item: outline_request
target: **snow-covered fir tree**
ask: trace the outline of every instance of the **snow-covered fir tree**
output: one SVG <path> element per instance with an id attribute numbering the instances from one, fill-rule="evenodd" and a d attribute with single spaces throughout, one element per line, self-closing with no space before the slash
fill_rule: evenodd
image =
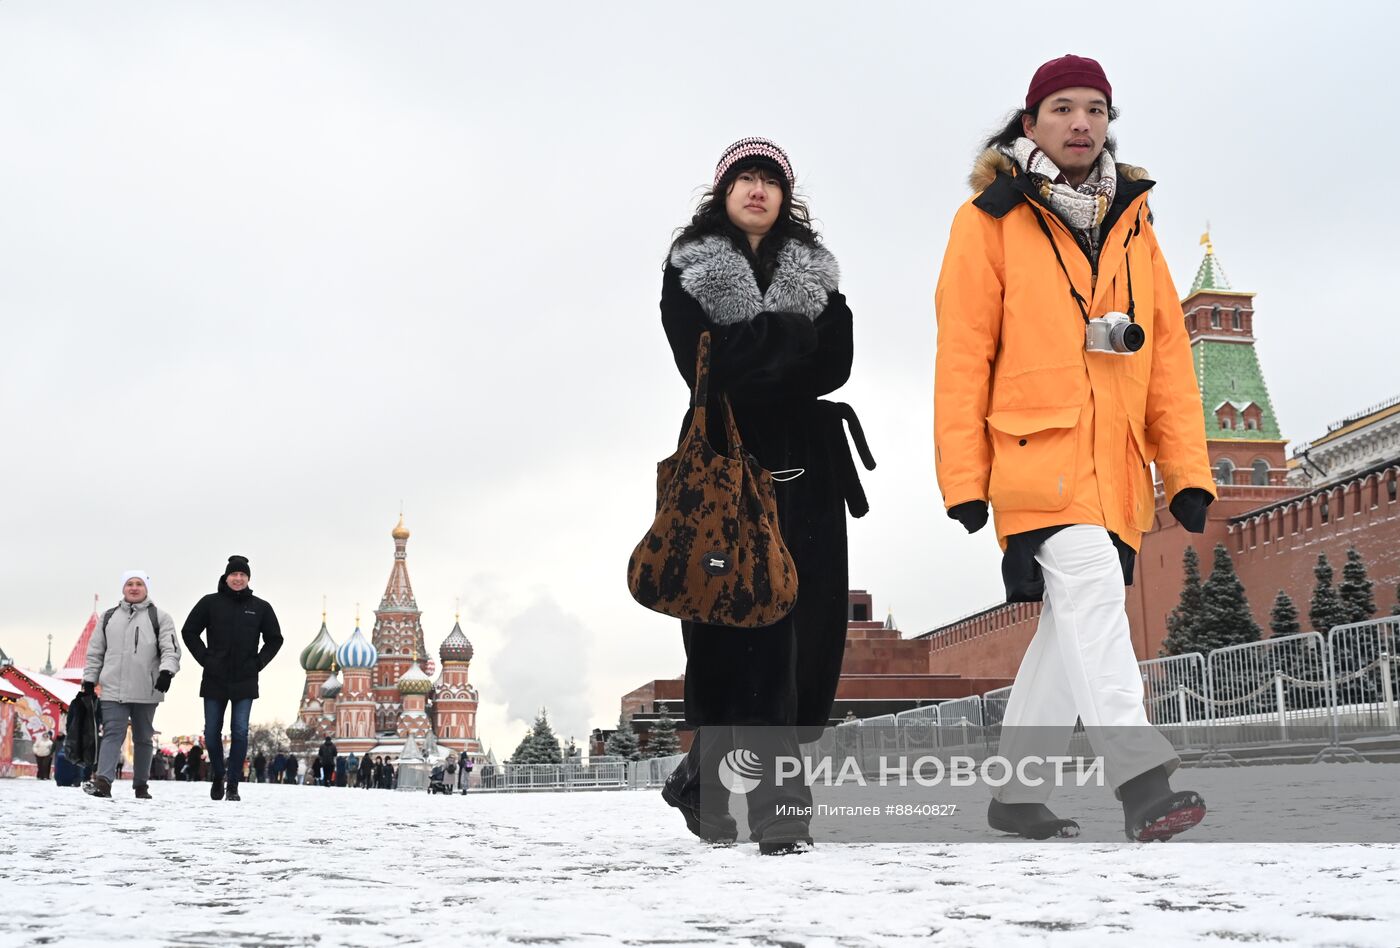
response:
<path id="1" fill-rule="evenodd" d="M 533 724 L 530 739 L 531 749 L 534 759 L 530 762 L 557 764 L 562 763 L 563 757 L 559 740 L 552 730 L 547 717 L 547 709 L 542 707 Z"/>
<path id="2" fill-rule="evenodd" d="M 1362 622 L 1375 615 L 1376 609 L 1373 592 L 1373 583 L 1367 576 L 1364 562 L 1358 550 L 1352 547 L 1347 550 L 1345 564 L 1343 568 L 1343 579 L 1338 591 L 1344 623 Z"/>
<path id="3" fill-rule="evenodd" d="M 1160 655 L 1166 656 L 1184 654 L 1199 650 L 1199 628 L 1202 612 L 1202 587 L 1199 566 L 1199 558 L 1194 548 L 1188 546 L 1183 555 L 1184 580 L 1178 604 L 1167 620 L 1168 633 L 1159 651 Z"/>
<path id="4" fill-rule="evenodd" d="M 1271 637 L 1277 638 L 1302 632 L 1298 611 L 1292 600 L 1284 590 L 1280 589 L 1273 604 L 1270 622 Z"/>
<path id="5" fill-rule="evenodd" d="M 660 716 L 653 725 L 650 736 L 645 757 L 663 757 L 675 755 L 680 753 L 680 743 L 677 733 L 675 720 L 670 717 L 668 707 L 664 703 L 659 706 Z"/>
<path id="6" fill-rule="evenodd" d="M 1325 554 L 1319 554 L 1314 571 L 1316 582 L 1310 605 L 1309 618 L 1313 630 L 1325 634 L 1333 627 L 1345 621 L 1341 602 L 1336 589 L 1333 585 L 1333 570 Z"/>
<path id="7" fill-rule="evenodd" d="M 1316 687 L 1326 680 L 1322 642 L 1310 636 L 1305 639 L 1295 639 L 1278 643 L 1276 660 L 1285 675 L 1310 685 L 1301 685 L 1294 681 L 1285 681 L 1286 700 L 1290 708 L 1311 708 L 1324 706 L 1327 699 L 1326 688 Z M 1297 607 L 1283 590 L 1279 590 L 1272 608 L 1270 622 L 1271 639 L 1283 639 L 1303 632 Z"/>
<path id="8" fill-rule="evenodd" d="M 640 743 L 629 718 L 625 713 L 620 714 L 617 728 L 609 737 L 605 744 L 605 753 L 609 756 L 623 758 L 630 761 L 635 761 L 641 759 Z"/>
<path id="9" fill-rule="evenodd" d="M 1216 544 L 1212 570 L 1202 588 L 1202 609 L 1198 640 L 1207 651 L 1241 643 L 1259 641 L 1261 634 L 1248 603 L 1244 588 L 1234 569 L 1232 560 L 1224 544 Z"/>
<path id="10" fill-rule="evenodd" d="M 507 763 L 518 764 L 531 763 L 532 754 L 531 743 L 533 734 L 531 730 L 527 730 L 524 736 L 512 754 L 507 760 Z"/>

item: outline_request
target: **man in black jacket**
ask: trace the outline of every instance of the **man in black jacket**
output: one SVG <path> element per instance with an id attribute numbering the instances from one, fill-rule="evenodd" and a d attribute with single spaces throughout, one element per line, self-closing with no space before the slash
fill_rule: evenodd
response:
<path id="1" fill-rule="evenodd" d="M 258 673 L 271 661 L 283 643 L 279 623 L 270 604 L 254 595 L 248 585 L 251 571 L 247 557 L 231 555 L 216 592 L 203 597 L 192 610 L 183 627 L 182 636 L 188 651 L 203 668 L 200 692 L 205 704 L 205 741 L 212 773 L 211 799 L 225 798 L 225 775 L 227 771 L 227 799 L 239 801 L 237 785 L 244 766 L 247 751 L 249 719 L 253 700 L 258 697 Z M 226 772 L 222 738 L 224 716 L 229 704 L 233 705 L 230 725 L 231 737 Z M 200 636 L 207 632 L 207 646 Z"/>
<path id="2" fill-rule="evenodd" d="M 321 783 L 325 786 L 333 786 L 338 749 L 329 736 L 327 736 L 319 749 L 317 761 L 320 765 L 322 777 Z"/>

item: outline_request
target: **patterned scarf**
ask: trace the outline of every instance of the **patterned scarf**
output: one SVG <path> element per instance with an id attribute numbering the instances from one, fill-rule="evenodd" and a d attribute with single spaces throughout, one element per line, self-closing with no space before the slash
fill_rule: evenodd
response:
<path id="1" fill-rule="evenodd" d="M 1069 226 L 1092 260 L 1098 255 L 1099 227 L 1116 195 L 1117 177 L 1115 158 L 1106 148 L 1086 180 L 1076 188 L 1067 183 L 1059 169 L 1050 158 L 1029 139 L 1020 137 L 1006 153 L 1031 179 L 1043 199 Z"/>

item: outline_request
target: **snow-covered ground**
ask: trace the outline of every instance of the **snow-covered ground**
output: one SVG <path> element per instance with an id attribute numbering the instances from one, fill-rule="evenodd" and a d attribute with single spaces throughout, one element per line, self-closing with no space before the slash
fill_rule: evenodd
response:
<path id="1" fill-rule="evenodd" d="M 1400 843 L 1209 843 L 1211 819 L 1225 820 L 1218 807 L 1196 831 L 1167 844 L 1090 841 L 822 844 L 809 854 L 761 858 L 752 844 L 712 849 L 690 836 L 656 791 L 632 791 L 445 796 L 346 789 L 246 785 L 241 803 L 211 802 L 205 785 L 153 783 L 154 802 L 135 801 L 126 782 L 108 802 L 32 780 L 0 781 L 0 945 L 498 945 L 970 945 L 1235 944 L 1396 946 L 1400 940 Z M 1302 809 L 1344 793 L 1400 787 L 1400 766 L 1317 765 L 1270 768 L 1275 802 Z M 1076 818 L 1112 824 L 1119 811 L 1105 790 L 1073 802 Z M 1210 792 L 1212 771 L 1183 771 L 1176 783 Z"/>

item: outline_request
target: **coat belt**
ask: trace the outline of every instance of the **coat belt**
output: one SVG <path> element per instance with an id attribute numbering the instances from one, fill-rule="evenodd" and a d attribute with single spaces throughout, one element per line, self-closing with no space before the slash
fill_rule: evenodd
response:
<path id="1" fill-rule="evenodd" d="M 850 448 L 850 443 L 842 433 L 841 441 L 846 450 L 838 453 L 837 462 L 841 469 L 838 473 L 842 493 L 851 516 L 858 519 L 864 516 L 870 509 Z M 848 403 L 819 401 L 823 408 L 836 417 L 838 425 L 843 421 L 849 429 L 850 436 L 866 470 L 875 470 L 876 463 L 871 453 L 859 420 L 853 408 Z"/>

